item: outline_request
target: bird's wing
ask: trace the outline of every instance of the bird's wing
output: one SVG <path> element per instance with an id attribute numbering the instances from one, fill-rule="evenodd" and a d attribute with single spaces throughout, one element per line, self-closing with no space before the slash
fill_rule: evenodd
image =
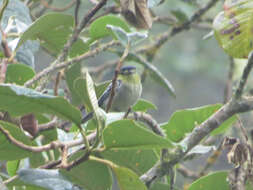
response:
<path id="1" fill-rule="evenodd" d="M 99 108 L 100 107 L 102 107 L 108 99 L 110 95 L 112 88 L 112 83 L 110 83 L 110 84 L 105 91 L 100 97 L 98 101 Z M 117 93 L 120 88 L 122 84 L 122 81 L 121 80 L 117 80 L 116 83 L 115 89 L 115 93 Z"/>

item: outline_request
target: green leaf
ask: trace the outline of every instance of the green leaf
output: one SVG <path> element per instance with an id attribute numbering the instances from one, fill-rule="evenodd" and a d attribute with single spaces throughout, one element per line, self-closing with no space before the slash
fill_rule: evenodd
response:
<path id="1" fill-rule="evenodd" d="M 82 78 L 77 78 L 74 82 L 74 89 L 76 93 L 79 97 L 82 102 L 82 103 L 85 107 L 87 111 L 88 112 L 92 111 L 92 106 L 89 99 L 87 92 L 86 79 Z"/>
<path id="2" fill-rule="evenodd" d="M 97 19 L 90 25 L 90 31 L 89 29 L 90 37 L 94 40 L 98 39 L 109 35 L 113 33 L 109 30 L 108 30 L 106 26 L 109 24 L 110 25 L 121 27 L 123 29 L 128 32 L 130 32 L 129 26 L 127 24 L 124 20 L 117 16 L 111 15 L 106 15 L 108 16 L 104 16 Z"/>
<path id="3" fill-rule="evenodd" d="M 112 81 L 106 81 L 101 83 L 95 84 L 95 88 L 96 94 L 98 98 L 101 97 L 101 96 L 105 91 L 111 82 Z"/>
<path id="4" fill-rule="evenodd" d="M 3 84 L 0 87 L 0 109 L 4 110 L 9 112 L 15 116 L 19 116 L 31 113 L 31 112 L 36 113 L 47 113 L 54 114 L 65 119 L 72 121 L 77 124 L 77 125 L 81 123 L 81 115 L 80 111 L 67 102 L 68 101 L 61 97 L 50 96 L 38 92 L 34 90 L 15 85 Z"/>
<path id="5" fill-rule="evenodd" d="M 227 179 L 227 174 L 229 174 L 225 171 L 220 171 L 222 172 L 217 172 L 210 174 L 206 176 L 204 176 L 193 182 L 188 189 L 189 190 L 198 190 L 202 189 L 207 190 L 219 189 L 224 190 L 228 190 L 230 189 L 229 186 Z"/>
<path id="6" fill-rule="evenodd" d="M 16 175 L 16 173 L 19 167 L 20 161 L 21 160 L 14 160 L 12 161 L 8 161 L 7 164 L 6 168 L 7 166 L 7 171 L 9 175 L 9 176 L 13 177 L 12 176 Z"/>
<path id="7" fill-rule="evenodd" d="M 120 27 L 113 26 L 111 25 L 107 25 L 107 28 L 111 30 L 114 36 L 120 41 L 122 45 L 127 46 L 129 42 L 131 46 L 133 46 L 137 44 L 142 41 L 148 37 L 147 33 L 135 32 L 130 32 L 132 33 L 127 32 Z"/>
<path id="8" fill-rule="evenodd" d="M 140 126 L 135 122 L 131 120 L 120 120 L 112 123 L 108 125 L 105 129 L 103 133 L 104 142 L 106 149 L 143 149 L 164 148 L 168 148 L 173 146 L 171 142 L 153 133 L 149 130 Z"/>
<path id="9" fill-rule="evenodd" d="M 111 189 L 112 183 L 112 178 L 111 173 L 107 166 L 101 163 L 94 161 L 89 160 L 84 162 L 83 162 L 76 167 L 73 168 L 69 171 L 68 171 L 61 169 L 60 172 L 63 175 L 73 183 L 85 189 L 92 190 L 106 190 Z M 73 156 L 72 156 L 71 160 L 76 157 L 81 155 L 80 152 Z"/>
<path id="10" fill-rule="evenodd" d="M 184 138 L 186 134 L 191 132 L 195 127 L 203 122 L 207 119 L 219 109 L 220 109 L 222 105 L 220 104 L 216 104 L 214 105 L 208 105 L 206 106 L 189 109 L 180 110 L 173 113 L 168 123 L 164 124 L 161 126 L 166 132 L 168 138 L 173 141 L 178 142 Z M 210 134 L 215 135 L 224 132 L 226 129 L 230 127 L 232 123 L 236 121 L 236 116 L 233 116 L 216 129 Z"/>
<path id="11" fill-rule="evenodd" d="M 158 183 L 153 184 L 150 189 L 151 190 L 170 190 L 170 186 L 168 184 L 164 184 L 160 182 L 156 182 Z"/>
<path id="12" fill-rule="evenodd" d="M 154 166 L 157 161 L 158 161 L 159 157 L 153 150 L 144 150 L 138 149 L 140 150 L 107 150 L 103 152 L 101 152 L 101 156 L 106 159 L 111 161 L 118 165 L 129 168 L 139 175 L 140 175 L 146 172 L 153 166 Z"/>
<path id="13" fill-rule="evenodd" d="M 32 155 L 32 153 L 17 146 L 10 142 L 2 132 L 0 132 L 0 160 L 5 160 L 10 161 L 17 160 L 28 157 Z M 23 132 L 18 126 L 13 125 L 13 124 L 2 121 L 0 121 L 0 127 L 9 132 L 12 137 L 26 145 L 30 145 L 29 146 L 35 145 Z"/>
<path id="14" fill-rule="evenodd" d="M 132 108 L 133 111 L 136 112 L 138 111 L 145 112 L 150 109 L 157 109 L 157 107 L 155 105 L 148 101 L 143 99 L 139 99 L 138 101 Z"/>
<path id="15" fill-rule="evenodd" d="M 30 67 L 24 64 L 9 64 L 7 68 L 6 74 L 6 78 L 5 83 L 14 83 L 19 85 L 23 85 L 25 82 L 34 77 L 35 73 L 35 71 Z"/>
<path id="16" fill-rule="evenodd" d="M 243 1 L 225 1 L 224 8 L 224 12 L 220 12 L 215 18 L 213 23 L 213 27 L 215 32 L 215 36 L 218 42 L 223 49 L 227 53 L 231 56 L 235 58 L 247 58 L 249 53 L 253 48 L 253 33 L 252 29 L 253 25 L 252 21 L 253 17 L 253 6 L 251 0 L 245 0 Z"/>
<path id="17" fill-rule="evenodd" d="M 113 171 L 117 179 L 118 185 L 120 189 L 121 190 L 148 190 L 142 181 L 141 182 L 137 174 L 134 173 L 134 172 L 127 168 L 116 166 L 118 165 L 114 165 L 112 168 Z"/>
<path id="18" fill-rule="evenodd" d="M 18 44 L 16 48 L 16 50 L 26 41 L 30 39 L 35 40 L 39 40 L 42 46 L 52 53 L 53 54 L 57 54 L 62 51 L 62 49 L 67 41 L 67 40 L 72 33 L 73 32 L 74 22 L 73 16 L 60 13 L 49 13 L 40 17 L 22 34 Z M 79 39 L 78 40 L 78 41 L 74 44 L 70 53 L 71 56 L 77 55 L 83 52 L 86 52 L 88 48 L 86 44 Z"/>
<path id="19" fill-rule="evenodd" d="M 74 186 L 72 183 L 63 178 L 63 177 L 58 171 L 58 170 L 38 169 L 23 169 L 18 172 L 19 178 L 21 180 L 26 184 L 28 184 L 40 187 L 44 189 L 57 190 L 72 190 Z"/>
<path id="20" fill-rule="evenodd" d="M 81 64 L 79 63 L 75 63 L 77 64 L 73 64 L 70 68 L 69 67 L 65 73 L 66 81 L 71 94 L 72 102 L 75 105 L 80 105 L 81 103 L 81 99 L 77 93 L 76 92 L 74 88 L 74 82 L 76 79 L 81 77 Z"/>

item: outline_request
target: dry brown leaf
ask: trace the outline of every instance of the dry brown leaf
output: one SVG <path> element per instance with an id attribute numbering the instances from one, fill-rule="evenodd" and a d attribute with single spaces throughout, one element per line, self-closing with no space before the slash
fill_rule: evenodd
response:
<path id="1" fill-rule="evenodd" d="M 148 8 L 147 4 L 147 0 L 120 0 L 121 10 L 122 8 L 122 13 L 126 20 L 131 24 L 137 28 L 142 29 L 150 29 L 152 25 L 152 17 Z"/>

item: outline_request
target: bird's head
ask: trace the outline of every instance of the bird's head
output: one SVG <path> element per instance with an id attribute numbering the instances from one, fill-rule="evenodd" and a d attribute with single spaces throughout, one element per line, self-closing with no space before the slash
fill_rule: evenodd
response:
<path id="1" fill-rule="evenodd" d="M 131 75 L 136 73 L 136 67 L 132 66 L 125 66 L 121 67 L 119 74 L 122 75 Z"/>
<path id="2" fill-rule="evenodd" d="M 125 81 L 129 83 L 138 83 L 140 82 L 140 78 L 139 75 L 136 70 L 136 67 L 132 66 L 124 66 L 122 67 L 121 67 L 118 78 L 120 80 Z"/>

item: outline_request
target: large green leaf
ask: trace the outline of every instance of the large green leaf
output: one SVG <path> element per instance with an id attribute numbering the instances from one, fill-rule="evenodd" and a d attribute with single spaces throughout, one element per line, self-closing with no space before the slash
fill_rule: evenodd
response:
<path id="1" fill-rule="evenodd" d="M 131 120 L 120 120 L 112 123 L 107 126 L 103 133 L 104 142 L 106 149 L 143 149 L 164 148 L 168 148 L 173 146 L 171 142 L 153 133 L 149 130 L 141 126 L 135 122 Z"/>
<path id="2" fill-rule="evenodd" d="M 134 172 L 127 168 L 116 166 L 118 165 L 114 165 L 112 168 L 113 171 L 117 179 L 118 185 L 120 189 L 121 190 L 147 190 L 147 188 L 142 181 L 141 182 L 137 174 L 134 173 Z"/>
<path id="3" fill-rule="evenodd" d="M 109 25 L 117 26 L 122 28 L 123 29 L 127 32 L 131 32 L 130 31 L 129 27 L 124 20 L 117 16 L 113 15 L 106 15 L 108 16 L 104 16 L 97 19 L 90 25 L 90 31 L 89 29 L 90 37 L 93 39 L 91 40 L 95 40 L 101 38 L 102 38 L 111 34 L 113 33 L 109 30 L 108 30 L 106 26 Z"/>
<path id="4" fill-rule="evenodd" d="M 206 120 L 222 106 L 221 104 L 216 104 L 214 105 L 210 105 L 191 109 L 187 109 L 176 111 L 171 117 L 169 121 L 161 126 L 166 132 L 168 138 L 173 141 L 177 142 L 183 139 L 187 133 L 190 133 L 194 128 L 196 126 L 200 124 Z M 210 134 L 214 135 L 222 133 L 228 128 L 236 121 L 236 116 L 232 117 L 226 121 Z"/>
<path id="5" fill-rule="evenodd" d="M 74 25 L 74 21 L 73 16 L 60 13 L 49 13 L 40 17 L 22 34 L 16 49 L 20 47 L 24 42 L 30 39 L 35 40 L 40 40 L 41 45 L 47 49 L 53 54 L 57 54 L 62 51 L 62 49 L 67 40 L 72 33 Z M 70 53 L 71 57 L 87 51 L 88 47 L 82 40 L 78 39 L 78 41 L 73 45 L 72 50 Z"/>
<path id="6" fill-rule="evenodd" d="M 11 161 L 8 161 L 6 166 L 7 170 L 7 171 L 9 175 L 9 176 L 13 177 L 12 176 L 16 175 L 16 173 L 19 167 L 20 161 L 21 160 L 15 160 Z"/>
<path id="7" fill-rule="evenodd" d="M 32 153 L 17 146 L 10 142 L 2 132 L 0 132 L 0 160 L 6 160 L 10 161 L 17 160 L 28 157 L 32 155 Z M 0 127 L 5 130 L 8 131 L 11 136 L 20 142 L 21 142 L 26 145 L 32 146 L 36 144 L 30 140 L 23 132 L 19 127 L 7 122 L 1 121 L 0 122 Z"/>
<path id="8" fill-rule="evenodd" d="M 139 99 L 138 101 L 132 108 L 133 111 L 140 111 L 145 112 L 150 109 L 157 109 L 157 107 L 155 105 L 148 101 L 143 99 Z"/>
<path id="9" fill-rule="evenodd" d="M 37 169 L 36 169 L 23 169 L 18 172 L 19 178 L 20 180 L 26 184 L 37 186 L 36 189 L 40 189 L 41 188 L 51 190 L 73 190 L 74 186 L 71 182 L 67 181 L 59 172 L 58 170 Z"/>
<path id="10" fill-rule="evenodd" d="M 107 166 L 101 163 L 94 161 L 90 160 L 80 164 L 76 167 L 73 168 L 69 171 L 68 171 L 61 169 L 60 172 L 65 176 L 73 183 L 88 190 L 106 190 L 111 189 L 112 183 L 112 178 L 111 173 Z M 80 156 L 81 156 L 81 152 L 74 154 L 70 160 L 71 160 L 75 159 Z"/>
<path id="11" fill-rule="evenodd" d="M 7 68 L 6 74 L 6 78 L 5 83 L 14 83 L 19 85 L 23 85 L 27 80 L 31 79 L 35 75 L 35 71 L 30 67 L 24 64 L 9 64 Z"/>
<path id="12" fill-rule="evenodd" d="M 68 120 L 72 121 L 77 124 L 81 124 L 81 115 L 80 111 L 67 102 L 68 101 L 61 97 L 50 96 L 38 92 L 34 90 L 15 85 L 3 84 L 0 87 L 0 109 L 7 111 L 16 116 L 24 115 L 30 113 L 48 113 L 53 114 Z"/>
<path id="13" fill-rule="evenodd" d="M 220 171 L 222 172 L 217 172 L 210 174 L 206 176 L 204 176 L 193 182 L 188 189 L 189 190 L 211 190 L 215 189 L 220 190 L 228 190 L 230 189 L 229 186 L 227 179 L 227 172 L 225 171 Z"/>
<path id="14" fill-rule="evenodd" d="M 77 64 L 74 64 L 69 68 L 65 71 L 65 75 L 67 84 L 71 94 L 72 103 L 75 105 L 80 105 L 81 103 L 81 99 L 77 93 L 76 92 L 74 88 L 74 82 L 76 79 L 81 77 L 81 64 L 79 63 L 75 63 Z"/>
<path id="15" fill-rule="evenodd" d="M 247 58 L 249 53 L 253 48 L 253 37 L 252 32 L 253 24 L 252 19 L 253 21 L 253 7 L 252 0 L 234 1 L 226 0 L 224 4 L 224 12 L 220 12 L 215 18 L 213 23 L 213 27 L 215 32 L 215 36 L 220 45 L 225 51 L 227 53 L 231 56 L 235 58 Z"/>
<path id="16" fill-rule="evenodd" d="M 107 28 L 111 30 L 114 37 L 120 41 L 122 45 L 127 46 L 129 43 L 132 46 L 136 45 L 148 37 L 147 33 L 139 32 L 127 32 L 123 29 L 120 27 L 115 26 L 111 25 L 107 25 Z"/>
<path id="17" fill-rule="evenodd" d="M 127 150 L 123 149 L 125 150 L 108 150 L 101 153 L 102 157 L 113 162 L 118 165 L 129 168 L 130 169 L 137 173 L 139 175 L 140 175 L 146 172 L 158 161 L 159 157 L 153 150 L 140 150 L 142 149 L 136 150 Z"/>
<path id="18" fill-rule="evenodd" d="M 170 190 L 170 186 L 168 184 L 164 184 L 160 182 L 156 182 L 158 183 L 153 184 L 150 189 L 151 190 Z"/>

